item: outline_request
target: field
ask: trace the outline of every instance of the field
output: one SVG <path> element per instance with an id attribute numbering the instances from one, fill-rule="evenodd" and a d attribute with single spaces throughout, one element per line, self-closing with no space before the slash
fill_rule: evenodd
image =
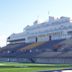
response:
<path id="1" fill-rule="evenodd" d="M 61 70 L 65 69 L 72 68 L 72 65 L 70 64 L 40 64 L 26 63 L 22 63 L 8 62 L 1 62 L 0 65 L 0 72 L 35 72 L 47 70 Z"/>

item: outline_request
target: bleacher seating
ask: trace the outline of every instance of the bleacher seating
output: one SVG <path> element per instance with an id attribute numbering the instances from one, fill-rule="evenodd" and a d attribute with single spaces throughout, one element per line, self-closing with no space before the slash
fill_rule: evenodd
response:
<path id="1" fill-rule="evenodd" d="M 18 50 L 21 50 L 19 51 L 29 50 L 33 48 L 35 48 L 43 44 L 45 42 L 36 42 L 38 43 L 33 43 L 24 47 Z"/>
<path id="2" fill-rule="evenodd" d="M 63 52 L 56 52 L 52 51 L 50 52 L 43 52 L 36 57 L 56 57 Z"/>
<path id="3" fill-rule="evenodd" d="M 27 45 L 29 45 L 29 43 L 18 43 L 16 44 L 9 44 L 6 46 L 0 49 L 0 53 L 2 51 L 4 51 L 11 50 L 9 51 L 14 50 L 14 51 L 17 50 L 19 48 L 23 47 Z"/>
<path id="4" fill-rule="evenodd" d="M 68 57 L 66 58 L 72 57 L 72 51 L 65 51 L 67 52 L 63 52 L 59 55 L 57 56 L 60 57 Z"/>
<path id="5" fill-rule="evenodd" d="M 46 51 L 52 51 L 53 45 L 58 43 L 64 40 L 58 40 L 54 41 L 56 40 L 48 42 L 37 43 L 33 43 L 22 48 L 20 48 L 14 53 L 13 54 L 17 56 L 17 54 L 19 58 L 19 56 L 22 57 L 34 57 Z M 31 49 L 31 53 L 30 51 Z"/>
<path id="6" fill-rule="evenodd" d="M 29 62 L 36 63 L 34 62 L 41 63 L 72 63 L 72 38 L 68 38 L 70 39 L 64 39 L 56 40 L 52 40 L 44 42 L 29 43 L 22 43 L 8 44 L 4 47 L 0 48 L 0 61 L 8 61 L 23 62 Z"/>
<path id="7" fill-rule="evenodd" d="M 6 57 L 10 58 L 8 57 L 12 58 L 10 57 L 15 58 L 26 58 L 32 62 L 36 62 L 34 61 L 35 59 L 34 58 L 38 57 L 38 58 L 42 57 L 40 58 L 44 57 L 43 58 L 45 57 L 47 58 L 50 57 L 48 58 L 53 57 L 58 57 L 56 58 L 61 57 L 59 58 L 64 57 L 69 57 L 67 56 L 72 57 L 71 54 L 72 56 L 72 52 L 68 52 L 71 51 L 72 47 L 71 49 L 72 45 L 71 44 L 65 45 L 64 44 L 68 41 L 66 40 L 54 40 L 52 41 L 43 42 L 35 43 L 23 43 L 13 44 L 9 44 L 1 49 L 0 50 L 0 57 Z M 54 49 L 56 48 L 61 50 L 56 51 L 52 50 Z M 60 45 L 62 46 L 57 46 Z"/>

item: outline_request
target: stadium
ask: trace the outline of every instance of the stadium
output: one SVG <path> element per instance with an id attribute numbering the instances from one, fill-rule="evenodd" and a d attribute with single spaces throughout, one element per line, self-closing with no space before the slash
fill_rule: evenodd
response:
<path id="1" fill-rule="evenodd" d="M 59 18 L 55 19 L 54 17 L 49 16 L 49 20 L 45 22 L 42 23 L 38 23 L 37 19 L 36 22 L 35 20 L 32 26 L 27 25 L 24 29 L 23 32 L 19 33 L 16 34 L 16 33 L 11 34 L 7 39 L 7 45 L 1 48 L 0 49 L 0 62 L 4 63 L 2 62 L 9 63 L 7 62 L 23 63 L 27 63 L 31 64 L 29 63 L 38 64 L 52 64 L 51 66 L 52 68 L 53 64 L 61 64 L 59 66 L 60 67 L 62 67 L 57 69 L 64 69 L 66 67 L 67 68 L 72 68 L 72 65 L 68 65 L 71 64 L 72 64 L 72 23 L 69 17 L 63 17 L 63 16 Z M 26 66 L 20 66 L 23 67 L 28 67 Z M 67 66 L 65 65 L 64 64 L 67 64 Z M 5 66 L 4 64 L 3 68 Z M 10 66 L 11 65 L 7 66 L 10 67 Z M 46 68 L 49 66 L 45 65 L 47 66 Z M 64 66 L 64 68 L 63 68 L 63 64 Z M 17 67 L 19 66 L 14 66 Z M 29 64 L 28 66 L 30 66 Z M 59 65 L 55 66 L 57 67 L 57 66 Z M 12 65 L 11 67 L 13 67 Z M 2 65 L 1 66 L 2 68 Z M 32 68 L 32 65 L 31 66 Z"/>

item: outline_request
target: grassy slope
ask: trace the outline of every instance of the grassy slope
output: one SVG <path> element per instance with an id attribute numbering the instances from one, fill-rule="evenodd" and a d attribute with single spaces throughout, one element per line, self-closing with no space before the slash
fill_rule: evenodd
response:
<path id="1" fill-rule="evenodd" d="M 40 71 L 45 70 L 58 70 L 68 68 L 72 68 L 72 65 L 66 64 L 32 64 L 18 63 L 1 63 L 0 68 L 0 72 L 32 72 L 36 71 L 34 72 L 38 71 L 42 70 Z M 3 65 L 2 66 L 2 64 L 3 64 Z"/>

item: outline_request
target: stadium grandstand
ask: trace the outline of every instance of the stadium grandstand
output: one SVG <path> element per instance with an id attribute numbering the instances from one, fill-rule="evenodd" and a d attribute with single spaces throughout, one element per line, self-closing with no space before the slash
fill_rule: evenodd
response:
<path id="1" fill-rule="evenodd" d="M 55 19 L 54 18 L 54 17 L 49 16 L 49 21 L 45 22 L 39 24 L 37 20 L 36 20 L 32 26 L 29 26 L 29 25 L 25 27 L 23 32 L 22 33 L 14 34 L 10 35 L 7 39 L 8 44 L 5 46 L 1 48 L 0 49 L 0 61 L 13 62 L 25 62 L 30 63 L 32 63 L 30 62 L 35 63 L 60 63 L 58 64 L 67 63 L 65 64 L 70 63 L 71 65 L 72 61 L 72 24 L 70 20 L 71 19 L 67 17 L 63 17 L 63 16 L 58 19 L 59 18 Z"/>

